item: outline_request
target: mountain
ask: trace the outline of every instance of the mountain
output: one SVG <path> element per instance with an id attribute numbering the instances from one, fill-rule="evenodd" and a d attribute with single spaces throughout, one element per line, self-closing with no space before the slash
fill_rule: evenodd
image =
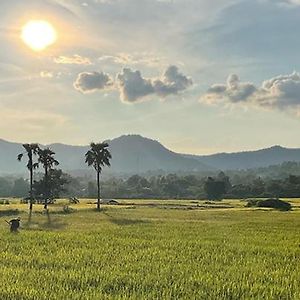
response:
<path id="1" fill-rule="evenodd" d="M 130 174 L 161 170 L 167 172 L 176 172 L 183 171 L 188 172 L 195 171 L 193 172 L 210 170 L 211 168 L 207 166 L 197 159 L 186 157 L 184 155 L 172 152 L 156 141 L 136 135 L 127 135 L 108 141 L 113 158 L 112 163 L 112 167 L 106 172 L 113 173 L 125 173 Z M 84 155 L 89 147 L 87 146 L 72 146 L 57 143 L 45 146 L 50 147 L 56 154 L 56 158 L 60 161 L 60 168 L 66 171 L 76 171 L 89 170 L 84 160 Z M 0 139 L 0 173 L 24 173 L 24 163 L 20 163 L 16 159 L 18 153 L 22 152 L 22 145 L 17 143 L 12 143 Z"/>
<path id="2" fill-rule="evenodd" d="M 180 172 L 203 172 L 216 170 L 226 170 L 249 169 L 261 167 L 267 167 L 271 165 L 277 165 L 287 161 L 293 161 L 300 162 L 300 149 L 289 149 L 277 146 L 262 150 L 231 153 L 223 153 L 203 156 L 199 155 L 195 155 L 181 154 L 170 151 L 157 141 L 137 135 L 126 135 L 108 141 L 113 158 L 112 163 L 112 167 L 105 172 L 105 174 L 116 173 L 130 174 L 143 173 L 149 171 Z M 82 174 L 89 170 L 84 160 L 84 155 L 89 147 L 87 146 L 74 146 L 61 144 L 56 144 L 46 145 L 56 152 L 56 158 L 60 161 L 60 168 L 73 174 Z M 16 160 L 17 154 L 23 151 L 22 144 L 9 142 L 0 139 L 0 173 L 12 174 L 15 173 L 25 173 L 25 162 L 21 163 Z"/>
<path id="3" fill-rule="evenodd" d="M 290 149 L 279 146 L 273 146 L 273 147 L 265 149 L 254 151 L 249 151 L 233 153 L 223 153 L 211 155 L 204 156 L 192 155 L 186 155 L 186 157 L 197 159 L 197 160 L 214 168 L 225 170 L 252 169 L 262 167 L 267 167 L 273 165 L 278 165 L 284 162 L 291 161 L 300 162 L 300 149 Z"/>
<path id="4" fill-rule="evenodd" d="M 20 164 L 17 160 L 17 156 L 21 151 L 22 153 L 22 148 L 21 144 L 16 143 L 8 142 L 4 140 L 0 139 L 0 173 L 17 173 L 24 172 L 24 166 Z"/>
<path id="5" fill-rule="evenodd" d="M 142 173 L 148 171 L 162 170 L 167 172 L 190 171 L 206 171 L 212 169 L 194 158 L 188 158 L 180 154 L 170 151 L 157 141 L 153 140 L 137 135 L 128 135 L 126 136 L 122 136 L 116 139 L 109 141 L 113 158 L 112 170 L 115 171 L 129 173 Z"/>

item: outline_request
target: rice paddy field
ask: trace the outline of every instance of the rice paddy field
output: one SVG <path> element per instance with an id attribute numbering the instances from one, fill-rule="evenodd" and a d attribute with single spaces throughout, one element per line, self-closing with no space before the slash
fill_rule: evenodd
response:
<path id="1" fill-rule="evenodd" d="M 244 208 L 245 202 L 237 200 L 227 200 L 220 202 L 196 201 L 118 200 L 121 205 L 111 206 L 104 206 L 101 213 L 94 211 L 94 200 L 85 199 L 76 205 L 68 205 L 67 200 L 60 200 L 49 208 L 50 214 L 43 213 L 42 206 L 35 205 L 33 215 L 29 218 L 26 204 L 20 204 L 18 199 L 8 199 L 9 204 L 0 204 L 0 299 L 177 299 L 300 299 L 300 199 L 292 200 L 293 210 L 289 212 L 282 212 L 269 209 Z M 16 216 L 22 216 L 22 228 L 18 234 L 11 234 L 5 221 Z"/>

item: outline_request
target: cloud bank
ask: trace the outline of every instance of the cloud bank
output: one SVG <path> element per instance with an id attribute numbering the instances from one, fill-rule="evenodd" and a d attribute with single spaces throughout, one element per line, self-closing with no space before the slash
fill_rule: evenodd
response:
<path id="1" fill-rule="evenodd" d="M 299 115 L 300 109 L 300 73 L 294 71 L 292 74 L 284 75 L 280 75 L 262 82 L 262 83 L 258 88 L 255 84 L 248 82 L 242 82 L 237 75 L 230 75 L 227 80 L 227 84 L 215 84 L 210 87 L 200 100 L 202 103 L 213 104 L 237 104 L 250 105 L 262 108 L 285 110 L 291 111 Z"/>
<path id="2" fill-rule="evenodd" d="M 169 66 L 160 78 L 145 78 L 139 70 L 133 70 L 130 68 L 124 68 L 121 72 L 117 74 L 114 85 L 112 81 L 111 76 L 102 72 L 100 73 L 96 72 L 90 73 L 85 72 L 79 74 L 74 84 L 75 89 L 83 93 L 88 93 L 95 92 L 98 90 L 103 90 L 109 88 L 113 88 L 119 91 L 121 100 L 126 103 L 134 103 L 143 101 L 147 96 L 154 95 L 158 96 L 160 98 L 165 98 L 171 95 L 176 95 L 188 89 L 193 83 L 192 79 L 181 73 L 180 72 L 177 66 Z"/>

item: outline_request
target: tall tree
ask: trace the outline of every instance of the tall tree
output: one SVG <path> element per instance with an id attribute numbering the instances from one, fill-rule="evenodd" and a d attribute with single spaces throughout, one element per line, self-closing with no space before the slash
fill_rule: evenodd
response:
<path id="1" fill-rule="evenodd" d="M 90 148 L 85 155 L 86 160 L 84 161 L 89 165 L 87 166 L 92 166 L 95 170 L 97 174 L 97 210 L 100 211 L 100 175 L 104 166 L 110 166 L 110 159 L 113 157 L 108 149 L 109 145 L 106 143 L 97 143 L 97 144 L 92 142 L 90 145 Z"/>
<path id="2" fill-rule="evenodd" d="M 24 153 L 20 153 L 17 158 L 20 162 L 25 154 L 27 154 L 28 159 L 27 166 L 30 176 L 30 203 L 29 208 L 30 212 L 32 212 L 33 206 L 33 180 L 34 170 L 39 166 L 38 162 L 34 162 L 34 155 L 35 157 L 38 153 L 40 149 L 38 145 L 39 144 L 23 144 L 23 149 L 24 147 L 25 151 Z"/>
<path id="3" fill-rule="evenodd" d="M 224 195 L 226 192 L 226 185 L 224 181 L 216 180 L 215 178 L 209 177 L 208 177 L 204 184 L 204 190 L 209 200 L 221 200 Z"/>
<path id="4" fill-rule="evenodd" d="M 55 152 L 48 148 L 44 149 L 39 149 L 38 153 L 39 159 L 38 157 L 39 164 L 40 162 L 44 169 L 44 193 L 45 203 L 44 207 L 47 211 L 48 207 L 48 200 L 50 196 L 50 188 L 49 173 L 51 169 L 55 166 L 59 165 L 59 162 L 54 158 Z"/>
<path id="5" fill-rule="evenodd" d="M 67 192 L 66 186 L 69 182 L 69 178 L 71 178 L 70 176 L 62 172 L 62 170 L 58 169 L 50 169 L 48 175 L 48 182 L 49 198 L 51 199 L 58 198 L 60 197 L 62 193 Z M 43 197 L 45 192 L 45 180 L 44 176 L 41 180 L 37 181 L 34 182 L 33 188 L 35 195 L 39 197 Z"/>

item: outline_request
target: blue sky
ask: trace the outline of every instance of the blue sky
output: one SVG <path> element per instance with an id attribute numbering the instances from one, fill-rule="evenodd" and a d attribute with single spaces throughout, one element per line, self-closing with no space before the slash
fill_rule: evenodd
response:
<path id="1" fill-rule="evenodd" d="M 0 138 L 22 142 L 28 142 L 86 144 L 90 142 L 113 138 L 123 134 L 136 133 L 156 139 L 175 151 L 201 154 L 256 149 L 278 144 L 289 147 L 300 147 L 298 135 L 300 128 L 300 42 L 298 31 L 300 24 L 300 1 L 296 0 L 84 0 L 25 0 L 5 0 L 0 2 Z M 26 46 L 20 38 L 22 27 L 30 20 L 45 20 L 52 24 L 58 35 L 56 43 L 41 52 L 36 52 Z"/>

